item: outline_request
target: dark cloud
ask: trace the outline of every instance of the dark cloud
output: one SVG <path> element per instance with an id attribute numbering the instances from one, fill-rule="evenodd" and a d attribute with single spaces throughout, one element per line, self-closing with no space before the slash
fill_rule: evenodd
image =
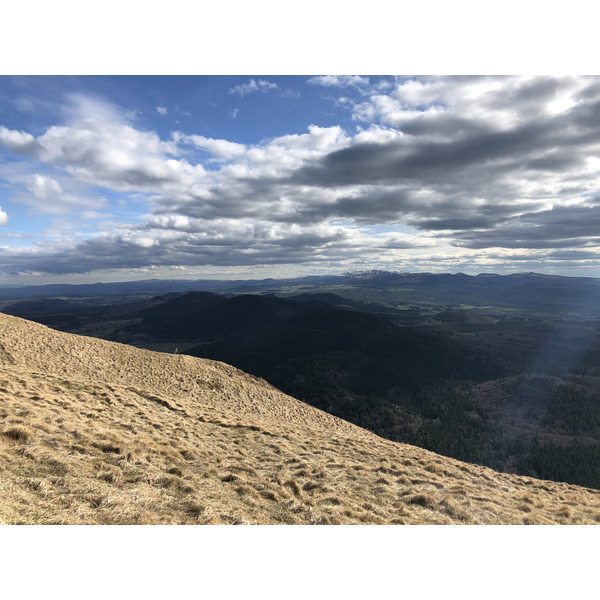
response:
<path id="1" fill-rule="evenodd" d="M 195 231 L 183 231 L 176 234 L 170 230 L 150 227 L 146 224 L 119 234 L 105 235 L 86 240 L 77 240 L 67 244 L 50 245 L 25 253 L 18 250 L 0 249 L 0 274 L 13 275 L 27 271 L 58 274 L 83 273 L 104 269 L 140 269 L 150 266 L 229 266 L 272 264 L 295 264 L 311 262 L 343 260 L 350 256 L 360 256 L 361 247 L 348 242 L 348 234 L 340 228 L 330 227 L 310 230 L 294 227 L 274 231 L 268 223 L 242 226 L 234 221 L 217 226 L 193 224 L 186 229 Z"/>
<path id="2" fill-rule="evenodd" d="M 593 139 L 594 143 L 599 139 L 591 135 L 587 127 L 579 126 L 579 140 L 573 132 L 568 138 L 557 134 L 564 129 L 550 120 L 542 120 L 537 123 L 528 123 L 507 131 L 479 131 L 462 139 L 442 141 L 396 139 L 387 143 L 358 144 L 333 152 L 302 168 L 292 176 L 291 182 L 330 187 L 370 184 L 402 185 L 411 182 L 417 182 L 424 187 L 441 184 L 445 181 L 456 181 L 457 177 L 468 178 L 470 173 L 482 174 L 489 173 L 495 179 L 514 170 L 516 176 L 527 160 L 536 161 L 535 168 L 540 169 L 548 153 L 553 153 L 551 165 L 552 170 L 573 168 L 587 158 L 587 152 L 576 154 L 558 153 L 557 149 L 564 145 L 572 148 L 579 141 L 582 145 Z M 600 119 L 595 125 L 596 136 L 600 131 Z"/>
<path id="3" fill-rule="evenodd" d="M 423 231 L 433 231 L 448 230 L 458 232 L 465 230 L 473 230 L 492 229 L 500 222 L 505 222 L 514 217 L 530 210 L 531 204 L 507 203 L 500 203 L 476 204 L 463 197 L 462 201 L 458 199 L 452 204 L 446 203 L 434 207 L 428 214 L 422 210 L 418 213 L 408 216 L 407 223 L 414 227 Z M 477 235 L 476 231 L 473 235 Z"/>
<path id="4" fill-rule="evenodd" d="M 515 105 L 519 107 L 519 112 L 530 117 L 536 117 L 539 113 L 540 106 L 543 106 L 553 100 L 558 92 L 566 88 L 569 84 L 569 80 L 562 80 L 554 78 L 545 78 L 541 77 L 530 80 L 517 85 L 511 85 L 509 77 L 504 80 L 509 84 L 503 90 L 502 94 L 498 94 L 488 105 L 491 109 L 502 110 L 508 105 Z"/>
<path id="5" fill-rule="evenodd" d="M 359 223 L 405 223 L 424 231 L 455 231 L 456 245 L 471 248 L 500 247 L 511 248 L 548 248 L 586 245 L 596 238 L 597 217 L 572 203 L 577 197 L 594 190 L 597 173 L 590 172 L 589 158 L 600 158 L 600 86 L 596 83 L 572 92 L 576 79 L 536 78 L 523 83 L 505 79 L 506 86 L 481 105 L 472 105 L 481 112 L 470 118 L 466 112 L 453 112 L 451 106 L 427 116 L 418 112 L 395 113 L 390 108 L 389 117 L 405 135 L 387 141 L 355 144 L 317 158 L 291 175 L 292 183 L 332 189 L 354 187 L 353 195 L 341 197 L 323 213 L 353 219 Z M 550 200 L 557 206 L 554 211 L 532 212 L 536 205 L 540 208 Z M 386 186 L 387 192 L 362 192 L 366 187 Z M 462 82 L 473 83 L 474 79 L 462 78 Z M 508 108 L 510 115 L 500 114 Z M 558 102 L 555 111 L 552 102 Z"/>
<path id="6" fill-rule="evenodd" d="M 490 218 L 475 214 L 470 216 L 460 217 L 458 216 L 446 218 L 440 218 L 416 220 L 408 221 L 419 229 L 431 231 L 448 230 L 460 230 L 481 229 L 490 227 L 494 225 L 494 221 Z"/>
<path id="7" fill-rule="evenodd" d="M 481 231 L 456 233 L 456 245 L 479 249 L 489 247 L 544 249 L 590 246 L 592 244 L 596 245 L 600 243 L 600 206 L 593 207 L 585 206 L 574 206 L 570 207 L 559 207 L 537 213 L 530 213 L 504 222 L 502 226 Z"/>

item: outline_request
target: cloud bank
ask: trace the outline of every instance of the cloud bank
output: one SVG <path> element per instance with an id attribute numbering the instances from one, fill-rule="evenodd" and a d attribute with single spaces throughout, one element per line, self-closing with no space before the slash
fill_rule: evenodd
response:
<path id="1" fill-rule="evenodd" d="M 387 267 L 438 270 L 473 269 L 480 272 L 521 264 L 597 266 L 600 220 L 600 77 L 427 77 L 388 80 L 387 85 L 371 84 L 368 77 L 321 77 L 308 79 L 314 88 L 360 87 L 360 94 L 341 103 L 355 125 L 354 129 L 309 124 L 305 130 L 249 144 L 173 130 L 168 138 L 136 127 L 116 106 L 87 98 L 71 98 L 70 118 L 38 135 L 0 125 L 0 145 L 20 159 L 31 160 L 31 174 L 20 178 L 24 203 L 48 201 L 72 211 L 75 195 L 65 192 L 65 182 L 102 189 L 144 206 L 135 219 L 106 222 L 94 232 L 30 246 L 0 247 L 0 270 L 6 274 L 30 271 L 64 274 L 107 269 L 157 267 L 293 265 L 315 268 Z M 277 83 L 252 79 L 228 91 L 241 96 L 277 88 Z M 0 210 L 0 225 L 8 223 L 8 215 Z"/>

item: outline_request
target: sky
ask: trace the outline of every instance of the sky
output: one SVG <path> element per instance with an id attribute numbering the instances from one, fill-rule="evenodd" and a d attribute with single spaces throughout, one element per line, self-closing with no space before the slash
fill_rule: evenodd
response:
<path id="1" fill-rule="evenodd" d="M 375 269 L 438 272 L 534 272 L 600 277 L 600 78 L 596 76 L 553 76 L 249 75 L 91 76 L 0 76 L 0 285 L 169 278 L 267 278 Z"/>

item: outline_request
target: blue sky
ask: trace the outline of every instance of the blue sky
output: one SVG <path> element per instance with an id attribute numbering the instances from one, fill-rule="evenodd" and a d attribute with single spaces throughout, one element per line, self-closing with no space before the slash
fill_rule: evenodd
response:
<path id="1" fill-rule="evenodd" d="M 600 78 L 568 76 L 329 76 L 249 74 L 236 76 L 0 76 L 0 284 L 126 280 L 152 278 L 257 278 L 340 272 L 357 269 L 474 273 L 527 271 L 600 277 L 600 194 Z"/>

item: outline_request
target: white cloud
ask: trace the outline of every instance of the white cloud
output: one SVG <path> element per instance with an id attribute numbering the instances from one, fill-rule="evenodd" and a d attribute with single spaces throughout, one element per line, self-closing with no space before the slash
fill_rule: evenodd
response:
<path id="1" fill-rule="evenodd" d="M 160 115 L 164 116 L 168 114 L 168 109 L 165 107 L 160 106 L 156 106 L 155 108 Z"/>
<path id="2" fill-rule="evenodd" d="M 156 133 L 141 131 L 121 122 L 89 120 L 68 125 L 51 127 L 41 136 L 36 139 L 36 157 L 50 165 L 63 168 L 78 180 L 122 191 L 133 190 L 150 191 L 171 185 L 190 184 L 203 176 L 204 170 L 201 165 L 191 165 L 186 161 L 173 159 L 180 152 L 174 143 L 162 141 Z"/>
<path id="3" fill-rule="evenodd" d="M 364 76 L 350 75 L 324 75 L 322 76 L 316 76 L 309 79 L 307 83 L 330 87 L 347 87 L 351 86 L 360 87 L 365 86 L 369 84 L 369 78 Z"/>
<path id="4" fill-rule="evenodd" d="M 186 230 L 190 228 L 191 221 L 188 217 L 180 215 L 171 215 L 169 216 L 155 216 L 150 219 L 145 226 L 150 229 L 167 229 Z"/>
<path id="5" fill-rule="evenodd" d="M 272 82 L 265 80 L 259 79 L 257 83 L 254 79 L 250 79 L 248 83 L 238 85 L 228 90 L 228 94 L 239 94 L 243 97 L 244 95 L 258 91 L 266 92 L 270 90 L 278 88 L 278 85 Z"/>
<path id="6" fill-rule="evenodd" d="M 241 84 L 229 89 L 227 93 L 232 94 L 238 93 L 242 96 L 247 95 L 245 94 L 251 93 L 258 90 L 258 86 L 254 80 L 250 79 L 249 83 Z"/>
<path id="7" fill-rule="evenodd" d="M 473 127 L 478 125 L 498 131 L 506 131 L 547 115 L 553 116 L 574 107 L 577 102 L 577 96 L 593 83 L 593 78 L 577 77 L 537 77 L 525 76 L 503 77 L 429 77 L 406 79 L 399 82 L 387 94 L 375 93 L 367 101 L 355 105 L 354 114 L 355 119 L 371 122 L 377 120 L 400 129 L 418 123 L 420 128 L 428 127 L 432 133 L 436 131 L 437 138 L 460 135 L 457 118 Z M 453 129 L 443 127 L 445 119 L 449 124 L 452 118 Z"/>
<path id="8" fill-rule="evenodd" d="M 373 125 L 365 130 L 359 129 L 354 138 L 354 142 L 359 144 L 366 143 L 375 143 L 382 144 L 389 143 L 402 137 L 404 135 L 395 129 L 392 129 L 375 125 Z"/>
<path id="9" fill-rule="evenodd" d="M 150 248 L 158 244 L 155 239 L 148 237 L 132 237 L 132 242 L 136 245 L 142 248 Z"/>
<path id="10" fill-rule="evenodd" d="M 172 159 L 179 154 L 179 150 L 173 142 L 161 140 L 155 132 L 141 131 L 126 123 L 114 106 L 78 95 L 72 95 L 69 104 L 71 118 L 66 125 L 51 126 L 44 134 L 36 138 L 27 133 L 9 130 L 0 126 L 0 143 L 16 152 L 27 154 L 49 165 L 64 169 L 78 180 L 108 187 L 118 190 L 141 189 L 155 189 L 173 182 L 191 181 L 202 175 L 204 171 L 201 165 L 192 166 L 185 161 Z"/>
<path id="11" fill-rule="evenodd" d="M 277 89 L 278 85 L 272 82 L 271 82 L 264 80 L 259 80 L 258 84 L 260 89 L 263 91 L 267 91 L 271 89 Z"/>
<path id="12" fill-rule="evenodd" d="M 72 123 L 85 122 L 118 122 L 122 120 L 123 110 L 117 106 L 104 100 L 88 94 L 76 93 L 72 93 L 67 96 L 67 102 L 63 109 L 64 118 Z M 134 108 L 129 114 L 135 116 L 138 112 Z"/>
<path id="13" fill-rule="evenodd" d="M 125 114 L 125 118 L 130 121 L 136 121 L 141 114 L 142 114 L 140 110 L 135 108 L 134 109 L 128 110 Z"/>
<path id="14" fill-rule="evenodd" d="M 46 199 L 57 195 L 61 193 L 62 189 L 59 183 L 53 179 L 39 174 L 35 174 L 29 179 L 27 187 L 36 198 L 41 199 Z"/>
<path id="15" fill-rule="evenodd" d="M 0 208 L 0 226 L 3 226 L 8 224 L 9 220 L 8 214 Z"/>
<path id="16" fill-rule="evenodd" d="M 22 131 L 10 130 L 3 126 L 0 126 L 0 144 L 12 151 L 28 153 L 33 152 L 36 148 L 35 138 L 30 134 Z"/>
<path id="17" fill-rule="evenodd" d="M 219 158 L 227 160 L 241 155 L 245 153 L 246 149 L 244 145 L 220 139 L 207 138 L 199 135 L 184 135 L 178 132 L 174 132 L 173 139 L 177 142 L 189 143 L 199 148 L 207 151 Z"/>

